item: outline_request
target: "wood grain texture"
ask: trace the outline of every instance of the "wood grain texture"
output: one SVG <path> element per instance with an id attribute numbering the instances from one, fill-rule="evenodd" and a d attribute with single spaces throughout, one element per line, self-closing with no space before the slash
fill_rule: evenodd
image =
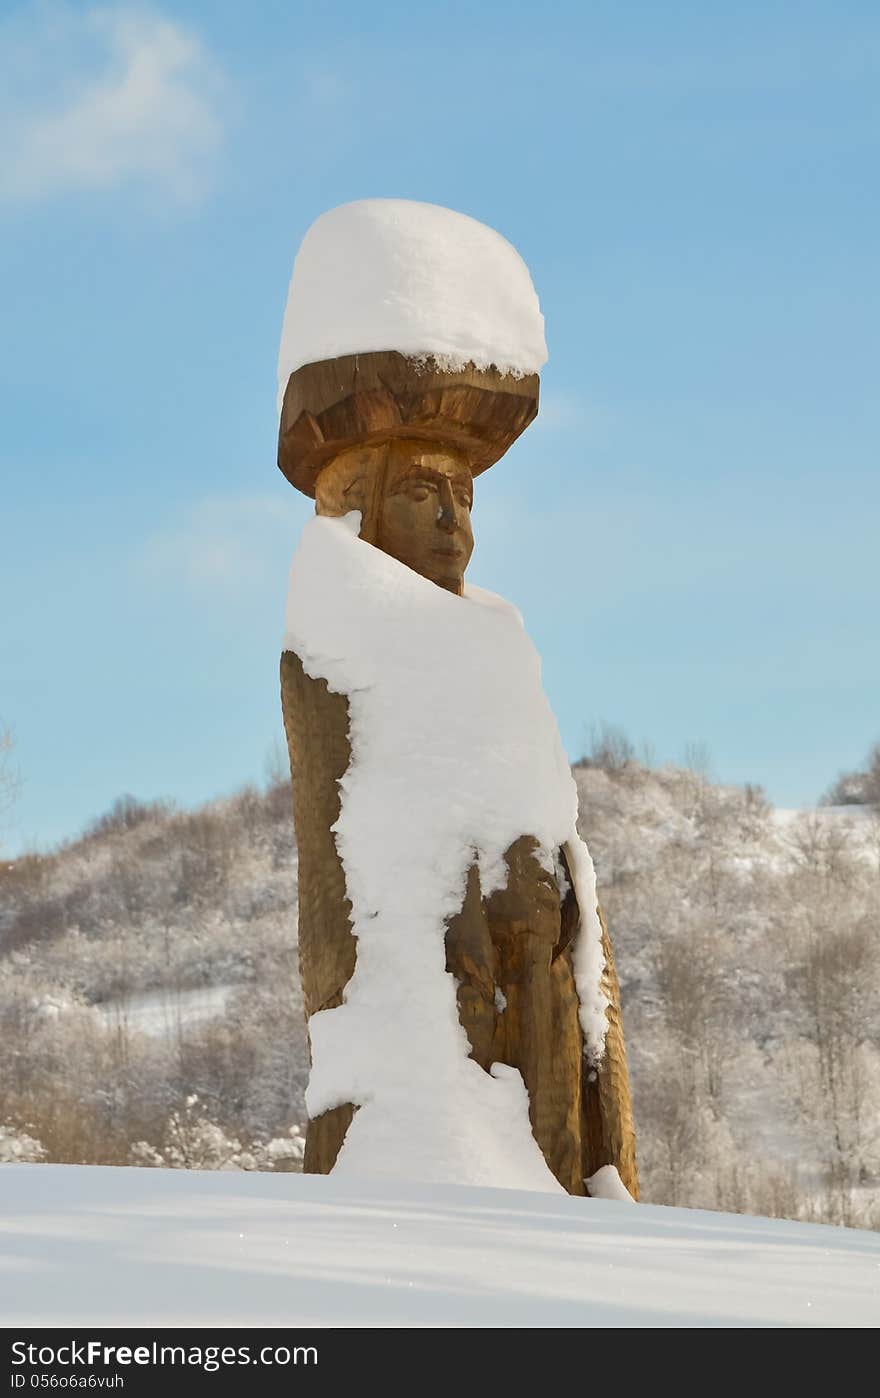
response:
<path id="1" fill-rule="evenodd" d="M 332 829 L 341 809 L 338 782 L 350 764 L 348 698 L 330 691 L 325 681 L 306 676 L 300 659 L 290 651 L 281 656 L 281 698 L 293 788 L 294 821 L 298 855 L 298 891 L 299 963 L 306 1015 L 339 1006 L 356 964 L 356 941 L 350 923 L 351 906 L 347 896 L 344 873 Z M 308 1122 L 303 1170 L 312 1173 L 328 1173 L 336 1159 L 355 1108 L 347 1103 Z"/>
<path id="2" fill-rule="evenodd" d="M 295 487 L 313 498 L 319 470 L 346 448 L 403 437 L 454 446 L 467 453 L 474 477 L 495 463 L 526 428 L 538 412 L 539 378 L 534 374 L 517 378 L 492 368 L 478 369 L 472 365 L 447 371 L 430 359 L 418 361 L 391 350 L 339 357 L 303 366 L 289 377 L 283 401 L 278 442 L 278 466 Z"/>

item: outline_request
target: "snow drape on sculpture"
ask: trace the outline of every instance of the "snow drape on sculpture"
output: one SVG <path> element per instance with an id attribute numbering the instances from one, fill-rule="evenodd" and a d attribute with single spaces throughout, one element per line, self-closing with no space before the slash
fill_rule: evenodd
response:
<path id="1" fill-rule="evenodd" d="M 310 226 L 295 260 L 282 333 L 278 366 L 280 407 L 290 374 L 305 364 L 345 355 L 392 349 L 413 357 L 432 356 L 446 368 L 459 368 L 469 363 L 515 374 L 537 373 L 547 359 L 543 318 L 527 266 L 512 245 L 493 229 L 463 214 L 435 205 L 400 199 L 366 199 L 328 210 Z"/>
<path id="2" fill-rule="evenodd" d="M 539 658 L 514 607 L 490 593 L 470 587 L 461 598 L 445 591 L 357 537 L 359 516 L 314 519 L 306 525 L 291 568 L 284 647 L 297 653 L 307 673 L 348 696 L 352 758 L 341 785 L 341 810 L 335 829 L 357 940 L 357 964 L 340 1007 L 312 1014 L 309 1025 L 313 1063 L 306 1104 L 312 1117 L 346 1101 L 359 1105 L 334 1171 L 559 1190 L 530 1132 L 527 1094 L 518 1071 L 499 1064 L 487 1075 L 473 1059 L 458 1016 L 455 982 L 445 967 L 445 926 L 461 907 L 468 869 L 477 860 L 484 896 L 506 883 L 505 850 L 523 834 L 535 837 L 547 868 L 564 845 L 582 914 L 574 960 L 585 1042 L 594 1061 L 601 1056 L 606 1022 L 601 977 L 604 964 L 592 861 L 576 830 L 577 793 L 554 719 L 542 689 Z"/>

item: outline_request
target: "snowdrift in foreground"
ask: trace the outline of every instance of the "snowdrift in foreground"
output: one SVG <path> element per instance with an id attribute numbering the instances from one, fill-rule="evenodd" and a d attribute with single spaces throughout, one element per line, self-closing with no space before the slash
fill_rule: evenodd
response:
<path id="1" fill-rule="evenodd" d="M 532 1135 L 525 1087 L 517 1070 L 497 1063 L 489 1075 L 473 1060 L 458 1014 L 454 979 L 446 969 L 445 924 L 461 907 L 468 870 L 477 859 L 484 896 L 507 881 L 504 853 L 520 835 L 532 835 L 550 872 L 556 850 L 565 846 L 581 914 L 575 949 L 575 967 L 586 1046 L 596 1060 L 601 1056 L 606 1025 L 601 979 L 604 964 L 592 861 L 577 832 L 577 791 L 541 681 L 540 661 L 514 606 L 475 587 L 456 597 L 357 537 L 358 514 L 341 519 L 317 517 L 306 525 L 292 563 L 284 647 L 298 653 L 307 672 L 349 698 L 352 763 L 340 782 L 342 810 L 334 828 L 351 905 L 358 960 L 340 1007 L 313 1013 L 309 1025 L 313 1064 L 306 1101 L 312 1118 L 346 1101 L 360 1105 L 335 1166 L 337 1172 L 558 1191 Z"/>
<path id="2" fill-rule="evenodd" d="M 880 1318 L 880 1235 L 831 1227 L 514 1191 L 289 1175 L 224 1174 L 70 1166 L 9 1165 L 0 1167 L 0 1316 L 5 1326 L 185 1325 L 486 1326 L 874 1326 Z"/>
<path id="3" fill-rule="evenodd" d="M 304 364 L 349 354 L 391 349 L 417 357 L 431 354 L 447 367 L 455 369 L 470 361 L 482 368 L 494 363 L 502 371 L 523 374 L 538 372 L 547 359 L 543 318 L 527 267 L 512 245 L 493 229 L 465 215 L 437 205 L 397 199 L 365 199 L 329 210 L 308 229 L 295 261 L 283 327 L 278 366 L 280 407 L 290 374 Z"/>

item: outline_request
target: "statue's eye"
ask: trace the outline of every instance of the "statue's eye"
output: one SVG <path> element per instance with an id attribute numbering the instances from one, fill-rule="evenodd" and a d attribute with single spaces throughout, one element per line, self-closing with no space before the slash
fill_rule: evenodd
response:
<path id="1" fill-rule="evenodd" d="M 411 498 L 417 501 L 423 501 L 427 499 L 434 488 L 431 483 L 422 479 L 412 479 L 407 486 L 407 492 Z"/>

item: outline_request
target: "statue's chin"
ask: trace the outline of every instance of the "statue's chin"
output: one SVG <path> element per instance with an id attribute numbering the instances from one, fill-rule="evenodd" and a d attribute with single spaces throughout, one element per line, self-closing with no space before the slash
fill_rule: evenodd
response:
<path id="1" fill-rule="evenodd" d="M 438 586 L 458 595 L 462 592 L 463 586 L 463 580 L 460 576 L 453 579 L 433 579 Z"/>
<path id="2" fill-rule="evenodd" d="M 463 582 L 463 577 L 460 570 L 441 571 L 435 568 L 429 570 L 419 570 L 423 576 L 440 587 L 455 593 L 461 593 Z"/>
<path id="3" fill-rule="evenodd" d="M 461 593 L 463 586 L 463 571 L 460 559 L 452 560 L 448 559 L 444 561 L 435 557 L 424 563 L 417 563 L 410 559 L 397 559 L 413 571 L 438 586 L 455 593 Z"/>

